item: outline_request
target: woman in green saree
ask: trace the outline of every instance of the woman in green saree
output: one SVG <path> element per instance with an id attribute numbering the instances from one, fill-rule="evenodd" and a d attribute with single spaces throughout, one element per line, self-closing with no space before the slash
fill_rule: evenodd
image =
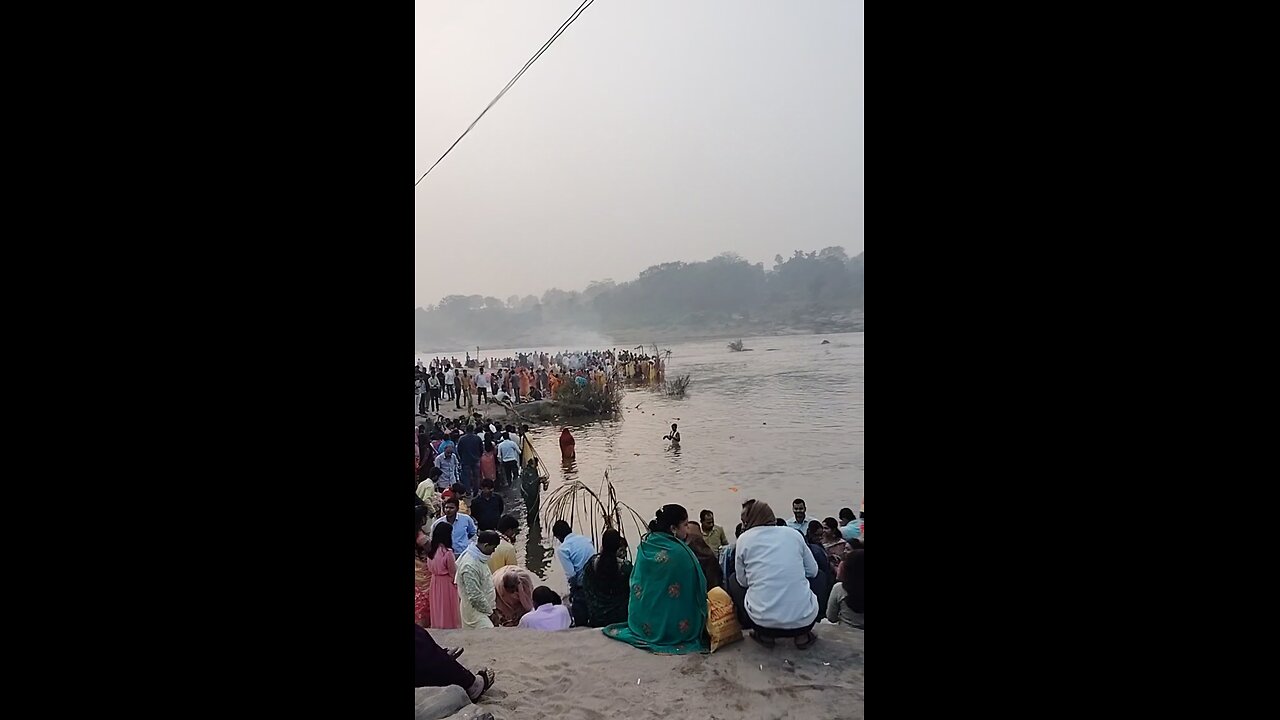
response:
<path id="1" fill-rule="evenodd" d="M 708 614 L 706 580 L 694 554 L 684 541 L 687 531 L 688 512 L 680 505 L 667 505 L 658 511 L 638 549 L 636 562 L 631 575 L 627 622 L 610 625 L 602 629 L 606 636 L 658 654 L 682 654 L 708 651 L 705 630 Z"/>
<path id="2" fill-rule="evenodd" d="M 538 471 L 536 458 L 530 456 L 520 476 L 520 492 L 525 501 L 527 513 L 527 522 L 531 527 L 540 525 L 539 513 L 540 507 L 540 490 L 545 489 L 549 483 L 549 479 L 540 479 Z"/>

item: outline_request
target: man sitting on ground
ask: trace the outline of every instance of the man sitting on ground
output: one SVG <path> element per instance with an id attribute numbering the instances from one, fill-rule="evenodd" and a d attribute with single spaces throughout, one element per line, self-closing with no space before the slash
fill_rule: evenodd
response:
<path id="1" fill-rule="evenodd" d="M 567 609 L 562 605 L 560 596 L 547 586 L 540 586 L 533 591 L 532 598 L 535 610 L 520 618 L 519 627 L 543 631 L 555 631 L 569 629 L 571 622 L 570 614 Z"/>

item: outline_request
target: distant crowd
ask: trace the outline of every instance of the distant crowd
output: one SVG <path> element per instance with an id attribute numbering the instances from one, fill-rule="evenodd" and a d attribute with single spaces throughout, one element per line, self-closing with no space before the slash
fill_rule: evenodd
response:
<path id="1" fill-rule="evenodd" d="M 554 397 L 561 384 L 572 382 L 582 386 L 593 383 L 603 388 L 609 381 L 628 380 L 653 380 L 661 366 L 660 360 L 646 353 L 634 353 L 628 350 L 604 350 L 600 351 L 564 351 L 560 353 L 520 353 L 513 357 L 474 359 L 467 353 L 464 359 L 437 357 L 425 364 L 419 359 L 415 366 L 415 412 L 421 416 L 440 412 L 440 400 L 455 402 L 455 410 L 468 410 L 490 403 L 511 405 Z"/>

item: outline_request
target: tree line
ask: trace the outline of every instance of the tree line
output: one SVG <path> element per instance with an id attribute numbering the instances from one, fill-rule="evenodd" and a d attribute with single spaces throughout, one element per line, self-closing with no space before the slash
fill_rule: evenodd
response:
<path id="1" fill-rule="evenodd" d="M 501 346 L 538 342 L 539 333 L 569 327 L 606 333 L 615 333 L 688 329 L 766 328 L 770 325 L 795 324 L 843 316 L 863 309 L 863 253 L 850 258 L 842 247 L 835 246 L 812 252 L 797 250 L 789 257 L 775 256 L 772 268 L 766 269 L 763 263 L 751 264 L 734 253 L 723 253 L 704 262 L 665 262 L 642 271 L 635 280 L 616 284 L 612 279 L 593 281 L 583 291 L 550 289 L 540 296 L 510 296 L 506 300 L 482 295 L 450 295 L 430 307 L 415 309 L 415 334 L 419 348 L 467 347 L 476 345 Z"/>

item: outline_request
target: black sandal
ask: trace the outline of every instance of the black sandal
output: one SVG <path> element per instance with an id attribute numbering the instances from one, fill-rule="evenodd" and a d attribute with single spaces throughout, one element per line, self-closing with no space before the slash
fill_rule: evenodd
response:
<path id="1" fill-rule="evenodd" d="M 797 649 L 806 649 L 813 645 L 817 638 L 815 634 L 811 631 L 807 633 L 807 637 L 802 639 L 798 635 L 795 639 L 795 645 Z"/>
<path id="2" fill-rule="evenodd" d="M 764 636 L 753 630 L 750 635 L 751 638 L 760 644 L 771 649 L 776 646 L 776 641 L 773 637 Z"/>
<path id="3" fill-rule="evenodd" d="M 465 650 L 464 648 L 453 648 L 445 647 L 444 650 L 449 657 L 456 660 Z"/>
<path id="4" fill-rule="evenodd" d="M 483 697 L 484 693 L 490 689 L 494 683 L 496 677 L 494 673 L 491 669 L 484 667 L 477 671 L 477 674 L 484 679 L 484 685 L 478 697 Z"/>

